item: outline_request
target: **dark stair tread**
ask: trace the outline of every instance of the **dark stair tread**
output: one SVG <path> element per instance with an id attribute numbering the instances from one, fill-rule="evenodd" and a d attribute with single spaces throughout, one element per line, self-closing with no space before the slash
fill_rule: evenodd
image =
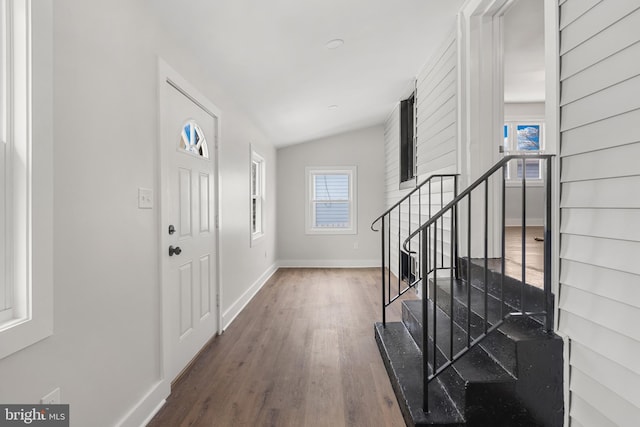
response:
<path id="1" fill-rule="evenodd" d="M 422 353 L 402 322 L 387 322 L 385 327 L 380 323 L 374 324 L 376 340 L 407 425 L 414 426 L 440 425 L 445 426 L 464 426 L 464 419 L 439 381 L 432 381 L 429 385 L 429 412 L 425 413 L 422 409 Z"/>
<path id="2" fill-rule="evenodd" d="M 489 293 L 500 299 L 501 288 L 503 288 L 505 301 L 512 306 L 519 308 L 522 291 L 522 283 L 521 279 L 503 275 L 499 270 L 488 266 L 487 277 L 489 284 Z M 484 282 L 485 272 L 482 260 L 472 259 L 471 266 L 471 283 L 476 287 L 484 288 Z M 544 301 L 544 290 L 530 284 L 526 284 L 524 288 L 525 294 L 525 301 L 527 304 L 526 311 L 536 311 L 528 306 L 532 300 L 536 303 Z M 466 283 L 468 271 L 467 268 L 468 262 L 468 258 L 460 258 L 460 267 L 461 277 Z"/>
<path id="3" fill-rule="evenodd" d="M 454 367 L 463 381 L 471 383 L 480 382 L 490 382 L 513 381 L 513 376 L 508 372 L 480 347 L 475 347 L 459 360 L 455 362 Z M 451 326 L 448 315 L 438 308 L 437 311 L 438 331 L 436 343 L 441 354 L 450 355 L 449 332 Z M 407 314 L 411 316 L 416 328 L 422 330 L 422 301 L 402 301 Z M 454 323 L 454 355 L 467 346 L 467 335 L 465 331 Z M 429 320 L 433 315 L 433 304 L 429 304 Z M 412 334 L 416 342 L 421 341 L 421 331 L 417 337 Z M 438 357 L 438 365 L 442 362 L 443 357 Z M 429 335 L 432 336 L 433 328 L 429 328 Z M 430 365 L 434 362 L 431 355 L 429 359 Z M 433 343 L 430 339 L 430 349 Z"/>
<path id="4" fill-rule="evenodd" d="M 450 293 L 453 288 L 454 304 L 466 309 L 468 306 L 468 282 L 464 280 L 458 280 L 454 279 L 454 285 L 452 289 L 449 278 L 441 278 L 436 282 L 437 286 L 437 291 L 436 296 L 438 304 L 446 311 L 450 311 Z M 493 325 L 505 315 L 512 313 L 517 313 L 521 310 L 513 302 L 505 298 L 505 304 L 501 312 L 501 304 L 500 297 L 489 293 L 487 297 L 487 306 L 489 314 L 489 326 Z M 473 284 L 471 286 L 471 312 L 484 320 L 484 305 L 485 295 L 484 290 Z M 543 300 L 536 298 L 530 301 L 525 299 L 527 312 L 539 312 L 543 310 Z M 431 280 L 429 284 L 432 296 L 434 282 Z M 472 337 L 476 331 L 472 329 Z"/>

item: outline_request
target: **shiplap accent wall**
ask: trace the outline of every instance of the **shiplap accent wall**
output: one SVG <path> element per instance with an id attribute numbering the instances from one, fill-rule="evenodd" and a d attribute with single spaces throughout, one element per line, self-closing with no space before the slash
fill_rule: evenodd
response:
<path id="1" fill-rule="evenodd" d="M 561 223 L 559 329 L 570 338 L 570 368 L 569 387 L 571 398 L 567 405 L 572 426 L 636 426 L 640 417 L 640 331 L 637 326 L 640 319 L 640 185 L 640 29 L 640 0 L 567 0 L 560 3 L 561 108 Z"/>
<path id="2" fill-rule="evenodd" d="M 433 174 L 455 173 L 457 169 L 457 58 L 456 33 L 452 30 L 434 56 L 429 60 L 416 77 L 415 135 L 417 139 L 416 167 L 419 183 Z M 399 107 L 396 107 L 385 123 L 386 169 L 386 203 L 389 208 L 411 190 L 399 190 L 399 140 L 400 134 Z M 401 207 L 404 217 L 398 229 L 398 216 L 394 215 L 391 220 L 392 239 L 391 264 L 393 273 L 397 273 L 397 253 L 398 241 L 403 241 L 409 233 L 409 229 L 414 230 L 429 217 L 429 199 L 425 188 L 421 200 L 421 218 L 418 217 L 419 201 L 417 197 L 411 197 L 411 221 L 405 216 L 409 209 L 408 202 L 403 203 Z M 431 193 L 431 213 L 435 213 L 453 198 L 453 180 L 446 180 L 441 190 L 439 181 L 433 185 Z M 444 252 L 449 253 L 449 221 L 445 221 L 444 230 Z M 445 264 L 450 258 L 445 254 Z"/>

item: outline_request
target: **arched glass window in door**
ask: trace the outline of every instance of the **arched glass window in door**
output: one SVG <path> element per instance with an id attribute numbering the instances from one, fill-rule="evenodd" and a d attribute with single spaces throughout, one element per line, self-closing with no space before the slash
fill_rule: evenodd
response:
<path id="1" fill-rule="evenodd" d="M 181 134 L 180 144 L 180 148 L 188 153 L 208 159 L 209 157 L 208 145 L 204 133 L 198 124 L 195 121 L 191 120 L 184 124 Z"/>

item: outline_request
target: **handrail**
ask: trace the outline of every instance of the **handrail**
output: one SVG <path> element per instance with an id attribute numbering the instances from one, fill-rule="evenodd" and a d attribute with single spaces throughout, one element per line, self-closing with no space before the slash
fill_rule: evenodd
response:
<path id="1" fill-rule="evenodd" d="M 371 230 L 375 232 L 379 232 L 380 230 L 374 229 L 373 226 L 380 220 L 390 213 L 405 201 L 412 196 L 415 192 L 420 190 L 423 186 L 427 184 L 434 178 L 448 178 L 458 176 L 458 174 L 433 174 L 427 178 L 419 184 L 412 190 L 397 202 L 391 207 L 373 221 L 371 225 Z"/>
<path id="2" fill-rule="evenodd" d="M 526 154 L 524 155 L 510 155 L 506 156 L 498 162 L 491 168 L 468 187 L 454 198 L 451 202 L 446 205 L 438 212 L 432 216 L 427 221 L 408 236 L 404 241 L 402 245 L 403 249 L 408 250 L 407 246 L 408 242 L 416 236 L 422 231 L 430 226 L 442 217 L 446 211 L 450 210 L 453 206 L 459 203 L 464 197 L 468 196 L 471 192 L 485 181 L 492 175 L 510 161 L 517 159 L 549 159 L 555 156 L 548 154 Z"/>
<path id="3" fill-rule="evenodd" d="M 514 316 L 533 317 L 544 317 L 544 329 L 550 332 L 553 324 L 553 296 L 551 290 L 551 206 L 552 176 L 551 159 L 555 156 L 547 154 L 520 154 L 505 156 L 458 195 L 455 184 L 452 200 L 445 205 L 440 191 L 442 208 L 414 230 L 409 229 L 407 238 L 401 243 L 398 238 L 398 250 L 411 254 L 411 241 L 420 234 L 420 261 L 419 268 L 421 275 L 415 279 L 422 284 L 423 410 L 428 413 L 428 384 L 476 346 L 507 319 Z M 528 301 L 532 295 L 525 292 L 526 283 L 526 201 L 527 163 L 529 159 L 540 160 L 539 168 L 546 164 L 544 177 L 545 188 L 544 267 L 543 301 Z M 505 212 L 507 165 L 511 160 L 521 160 L 522 167 L 518 171 L 522 194 L 521 243 L 522 251 L 520 293 L 514 296 L 513 290 L 509 290 L 510 302 L 505 299 L 505 273 L 506 223 Z M 502 168 L 501 197 L 502 237 L 501 270 L 497 294 L 491 296 L 499 310 L 490 322 L 489 313 L 490 286 L 495 282 L 489 282 L 489 208 L 490 178 Z M 472 192 L 482 185 L 484 201 L 477 207 L 483 209 L 483 224 L 479 235 L 484 235 L 482 277 L 478 277 L 481 285 L 472 282 L 472 206 Z M 438 305 L 438 282 L 447 278 L 441 273 L 448 270 L 448 293 L 449 312 L 448 316 L 449 340 L 439 334 Z M 467 256 L 466 263 L 458 254 L 459 214 L 466 215 L 466 236 Z M 464 335 L 454 340 L 454 315 L 467 320 L 458 326 Z M 454 310 L 454 287 L 460 285 L 459 289 L 462 305 Z M 472 290 L 478 297 L 474 303 L 478 309 L 473 315 L 480 318 L 477 323 L 472 322 Z M 445 254 L 444 235 L 445 226 L 449 226 L 449 248 Z M 459 211 L 461 202 L 466 199 L 465 213 Z M 526 310 L 533 305 L 541 310 Z M 383 304 L 384 300 L 384 279 L 383 275 Z M 382 227 L 384 235 L 385 224 L 383 220 Z M 434 334 L 429 336 L 430 329 Z M 444 216 L 450 211 L 449 217 Z M 439 343 L 444 338 L 444 344 Z"/>

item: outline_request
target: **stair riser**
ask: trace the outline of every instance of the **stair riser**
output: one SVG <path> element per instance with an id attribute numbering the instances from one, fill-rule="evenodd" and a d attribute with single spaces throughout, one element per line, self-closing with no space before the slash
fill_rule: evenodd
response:
<path id="1" fill-rule="evenodd" d="M 429 413 L 424 413 L 421 406 L 422 398 L 421 354 L 416 347 L 408 333 L 400 323 L 387 323 L 387 328 L 383 328 L 379 323 L 375 325 L 375 338 L 406 424 L 410 427 L 437 426 L 448 427 L 459 427 L 466 426 L 464 420 L 448 397 L 439 381 L 434 381 L 429 384 Z"/>
<path id="2" fill-rule="evenodd" d="M 484 339 L 479 345 L 495 358 L 506 370 L 515 375 L 517 371 L 517 364 L 514 356 L 516 344 L 499 330 L 497 330 Z M 463 329 L 466 330 L 467 326 L 468 311 L 466 306 L 458 300 L 454 298 L 454 322 Z M 484 331 L 484 319 L 473 311 L 471 313 L 471 335 L 472 339 L 481 335 Z M 449 294 L 440 291 L 438 297 L 438 306 L 447 313 L 450 313 L 450 306 L 451 302 Z M 411 334 L 417 337 L 421 337 L 422 332 L 421 327 L 414 326 L 415 331 Z M 490 316 L 492 323 L 497 320 L 497 316 Z"/>
<path id="3" fill-rule="evenodd" d="M 447 392 L 458 408 L 462 412 L 466 415 L 467 401 L 470 391 L 469 387 L 473 386 L 472 396 L 484 396 L 484 401 L 476 397 L 474 402 L 489 412 L 499 410 L 503 400 L 497 400 L 483 387 L 495 388 L 497 383 L 470 383 L 466 381 L 456 369 L 455 366 L 451 366 L 441 373 L 439 378 L 443 383 L 447 385 Z M 419 319 L 403 305 L 403 321 L 409 332 L 421 351 L 423 351 L 422 340 L 422 330 L 421 319 Z M 438 366 L 442 366 L 449 358 L 444 355 L 450 355 L 449 342 L 441 339 L 440 343 L 445 345 L 446 349 L 442 349 L 441 345 L 436 345 L 436 362 Z M 432 328 L 428 341 L 428 348 L 430 372 L 432 371 L 433 363 L 433 351 Z M 506 388 L 513 388 L 513 381 L 500 382 Z M 484 351 L 478 348 L 471 351 Z"/>
<path id="4" fill-rule="evenodd" d="M 489 286 L 489 294 L 499 299 L 501 294 L 501 288 L 503 289 L 505 302 L 518 310 L 521 309 L 522 291 L 521 281 L 516 278 L 505 276 L 503 282 L 501 273 L 489 270 L 487 275 Z M 526 285 L 524 291 L 525 305 L 525 309 L 530 312 L 537 311 L 541 311 L 544 303 L 544 293 L 542 289 L 530 285 Z M 485 272 L 484 268 L 471 262 L 471 283 L 479 288 L 484 289 L 484 280 Z M 467 259 L 460 259 L 460 278 L 466 281 L 468 276 L 467 271 Z"/>

